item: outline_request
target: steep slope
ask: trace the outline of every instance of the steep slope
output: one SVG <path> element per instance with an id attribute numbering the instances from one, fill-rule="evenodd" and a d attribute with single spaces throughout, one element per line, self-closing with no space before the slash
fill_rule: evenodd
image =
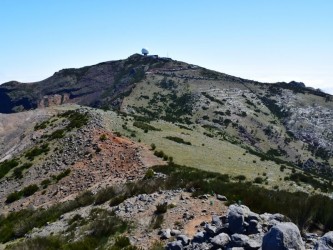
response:
<path id="1" fill-rule="evenodd" d="M 195 69 L 191 69 L 186 65 L 178 65 L 180 67 L 147 72 L 145 80 L 138 83 L 129 95 L 125 97 L 121 107 L 122 111 L 135 116 L 144 117 L 148 120 L 163 120 L 189 125 L 191 129 L 195 124 L 200 126 L 206 130 L 204 134 L 208 137 L 212 137 L 239 145 L 264 159 L 269 159 L 281 164 L 291 164 L 325 175 L 332 175 L 332 134 L 333 104 L 331 96 L 321 92 L 290 83 L 267 84 L 244 80 L 195 67 Z"/>
<path id="2" fill-rule="evenodd" d="M 162 160 L 153 155 L 147 148 L 126 138 L 122 138 L 105 128 L 103 120 L 99 114 L 88 109 L 73 110 L 74 106 L 68 106 L 69 110 L 65 112 L 55 109 L 37 110 L 33 116 L 30 112 L 10 115 L 11 120 L 6 116 L 6 121 L 19 119 L 23 117 L 36 118 L 44 114 L 44 118 L 39 123 L 32 121 L 26 126 L 21 125 L 15 131 L 16 137 L 0 134 L 1 139 L 6 138 L 9 142 L 10 147 L 2 149 L 0 153 L 8 159 L 0 163 L 0 207 L 1 211 L 13 211 L 29 207 L 47 207 L 58 202 L 74 198 L 84 190 L 90 190 L 95 192 L 110 185 L 117 185 L 129 181 L 133 181 L 143 177 L 148 167 L 158 164 L 163 164 Z M 19 142 L 17 138 L 23 139 Z"/>
<path id="3" fill-rule="evenodd" d="M 42 81 L 33 83 L 26 84 L 13 81 L 0 85 L 0 113 L 9 113 L 32 109 L 39 107 L 45 107 L 68 103 L 73 103 L 91 106 L 102 107 L 117 107 L 122 96 L 132 88 L 134 82 L 141 80 L 144 76 L 144 71 L 145 67 L 154 67 L 165 63 L 164 59 L 156 59 L 149 57 L 142 57 L 139 55 L 134 55 L 125 60 L 112 61 L 77 69 L 64 69 L 57 72 L 52 76 Z"/>
<path id="4" fill-rule="evenodd" d="M 270 84 L 251 81 L 205 69 L 201 67 L 165 58 L 147 57 L 136 54 L 124 60 L 107 62 L 78 69 L 67 69 L 59 71 L 49 78 L 38 83 L 24 84 L 12 82 L 0 86 L 1 103 L 0 112 L 5 113 L 39 107 L 44 107 L 67 103 L 74 103 L 107 109 L 116 109 L 147 121 L 156 120 L 162 120 L 170 122 L 177 122 L 184 125 L 197 125 L 205 129 L 204 134 L 208 137 L 233 143 L 258 156 L 263 160 L 271 160 L 281 164 L 299 167 L 326 177 L 332 176 L 333 152 L 333 97 L 318 90 L 306 88 L 304 84 L 295 82 Z"/>

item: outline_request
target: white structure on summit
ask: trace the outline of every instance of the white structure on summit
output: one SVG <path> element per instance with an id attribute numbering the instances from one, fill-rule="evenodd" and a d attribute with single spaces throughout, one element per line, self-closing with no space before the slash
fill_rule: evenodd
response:
<path id="1" fill-rule="evenodd" d="M 142 48 L 142 50 L 141 51 L 144 56 L 146 56 L 150 53 L 149 52 L 146 48 Z"/>

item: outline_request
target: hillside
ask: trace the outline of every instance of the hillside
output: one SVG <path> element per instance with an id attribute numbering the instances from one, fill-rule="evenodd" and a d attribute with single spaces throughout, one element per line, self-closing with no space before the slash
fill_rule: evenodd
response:
<path id="1" fill-rule="evenodd" d="M 10 82 L 0 86 L 0 241 L 13 249 L 40 249 L 54 244 L 54 249 L 82 249 L 82 245 L 89 249 L 122 249 L 115 246 L 119 235 L 127 236 L 132 244 L 148 249 L 159 249 L 177 238 L 178 232 L 163 239 L 169 228 L 180 231 L 193 240 L 189 246 L 194 247 L 197 228 L 211 237 L 200 240 L 200 247 L 215 246 L 211 239 L 222 232 L 230 236 L 227 247 L 238 246 L 230 225 L 230 204 L 245 204 L 254 210 L 259 232 L 254 233 L 249 229 L 248 208 L 242 207 L 246 222 L 242 232 L 249 237 L 245 249 L 257 249 L 263 244 L 263 238 L 277 222 L 286 223 L 290 220 L 298 226 L 308 247 L 313 248 L 323 233 L 333 229 L 332 203 L 333 179 L 333 100 L 331 96 L 295 82 L 270 84 L 251 81 L 208 70 L 198 66 L 165 58 L 158 58 L 133 55 L 127 59 L 102 63 L 78 69 L 61 70 L 43 81 L 29 84 Z M 213 232 L 209 231 L 217 222 L 209 223 L 212 214 L 220 217 L 223 227 Z M 286 218 L 274 214 L 283 213 Z M 319 235 L 310 236 L 309 231 Z"/>

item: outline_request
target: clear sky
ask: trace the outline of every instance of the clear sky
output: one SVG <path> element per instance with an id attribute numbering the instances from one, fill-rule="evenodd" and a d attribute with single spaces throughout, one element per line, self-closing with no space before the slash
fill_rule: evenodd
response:
<path id="1" fill-rule="evenodd" d="M 333 0 L 327 0 L 158 0 L 12 0 L 0 0 L 0 83 L 12 80 L 27 82 L 42 80 L 63 68 L 78 67 L 95 64 L 100 62 L 125 58 L 140 51 L 142 47 L 147 47 L 152 53 L 195 64 L 229 74 L 245 78 L 267 82 L 286 81 L 294 80 L 303 82 L 307 85 L 322 89 L 333 94 Z"/>

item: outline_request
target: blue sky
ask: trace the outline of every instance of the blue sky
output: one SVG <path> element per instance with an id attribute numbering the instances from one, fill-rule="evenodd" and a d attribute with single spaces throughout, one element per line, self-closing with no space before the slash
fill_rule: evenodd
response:
<path id="1" fill-rule="evenodd" d="M 27 82 L 42 80 L 63 68 L 78 67 L 95 64 L 100 62 L 125 58 L 140 51 L 142 47 L 148 47 L 153 54 L 168 55 L 174 59 L 196 64 L 225 73 L 245 78 L 267 82 L 286 81 L 303 81 L 309 86 L 323 89 L 333 94 L 333 0 L 182 0 L 139 0 L 0 0 L 0 83 L 12 80 Z"/>

